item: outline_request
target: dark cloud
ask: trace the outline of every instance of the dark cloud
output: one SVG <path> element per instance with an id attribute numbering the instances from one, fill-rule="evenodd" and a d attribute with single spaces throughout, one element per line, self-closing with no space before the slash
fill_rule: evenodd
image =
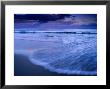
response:
<path id="1" fill-rule="evenodd" d="M 42 22 L 55 21 L 61 19 L 65 19 L 63 18 L 68 17 L 71 15 L 69 14 L 23 14 L 25 15 L 21 14 L 15 14 L 14 17 L 15 21 L 22 20 L 39 20 L 37 21 Z"/>
<path id="2" fill-rule="evenodd" d="M 59 28 L 61 29 L 70 28 L 78 29 L 85 28 L 83 29 L 87 28 L 96 29 L 97 27 L 97 14 L 15 14 L 14 17 L 15 24 L 15 28 L 18 27 L 16 28 L 21 28 L 21 26 L 24 28 L 28 27 L 29 29 L 29 27 L 32 28 L 46 29 L 47 27 L 47 29 L 50 28 L 48 29 Z M 18 23 L 19 21 L 19 24 L 16 24 L 16 22 Z"/>

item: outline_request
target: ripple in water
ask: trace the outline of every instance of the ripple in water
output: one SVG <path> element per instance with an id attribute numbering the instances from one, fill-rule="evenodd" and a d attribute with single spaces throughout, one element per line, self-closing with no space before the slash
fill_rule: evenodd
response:
<path id="1" fill-rule="evenodd" d="M 46 48 L 39 50 L 34 51 L 30 58 L 30 60 L 33 64 L 38 65 L 40 65 L 47 69 L 51 70 L 49 71 L 60 73 L 74 75 L 96 75 L 97 68 L 97 64 L 96 57 L 97 57 L 96 48 L 94 45 L 95 44 L 88 43 L 86 46 L 85 44 L 75 45 L 74 44 L 72 45 L 70 44 L 62 46 L 62 47 L 55 48 L 49 47 L 51 48 Z M 67 48 L 68 47 L 70 48 Z"/>

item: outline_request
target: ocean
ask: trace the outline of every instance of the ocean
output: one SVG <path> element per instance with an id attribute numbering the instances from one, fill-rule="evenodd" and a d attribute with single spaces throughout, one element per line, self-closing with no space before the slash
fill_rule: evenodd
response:
<path id="1" fill-rule="evenodd" d="M 19 31 L 14 33 L 14 75 L 17 76 L 96 76 L 97 74 L 97 34 L 96 29 L 82 29 L 84 30 L 78 29 L 73 30 L 75 31 L 57 32 L 37 32 L 33 31 L 23 32 Z"/>

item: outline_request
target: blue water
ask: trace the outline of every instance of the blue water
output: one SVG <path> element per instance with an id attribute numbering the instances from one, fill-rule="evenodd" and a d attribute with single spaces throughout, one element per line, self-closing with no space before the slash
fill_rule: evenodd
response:
<path id="1" fill-rule="evenodd" d="M 72 34 L 68 33 L 47 33 L 15 33 L 14 45 L 16 55 L 17 54 L 22 54 L 28 56 L 29 58 L 28 60 L 35 65 L 39 65 L 45 68 L 50 71 L 58 73 L 74 75 L 97 75 L 97 37 L 96 30 L 93 31 L 95 31 L 95 34 L 91 34 L 87 33 L 82 34 L 81 30 L 77 30 L 75 34 L 73 32 Z M 89 30 L 87 31 L 92 32 L 93 30 Z M 86 30 L 85 32 L 87 32 Z"/>

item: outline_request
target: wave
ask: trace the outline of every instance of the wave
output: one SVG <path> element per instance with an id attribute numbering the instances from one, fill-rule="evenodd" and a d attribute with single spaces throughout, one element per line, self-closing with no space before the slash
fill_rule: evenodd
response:
<path id="1" fill-rule="evenodd" d="M 72 45 L 72 43 L 68 44 L 67 46 L 67 44 L 61 47 L 55 48 L 46 48 L 39 50 L 34 50 L 33 52 L 29 52 L 24 50 L 15 51 L 18 55 L 18 53 L 26 55 L 29 57 L 29 61 L 34 64 L 37 65 L 43 66 L 45 68 L 53 72 L 62 73 L 60 74 L 75 75 L 97 75 L 97 62 L 96 57 L 97 59 L 96 47 L 91 44 L 91 43 L 85 46 L 86 45 L 79 46 L 81 45 L 76 45 L 76 48 L 75 45 Z M 74 50 L 72 49 L 73 47 L 71 46 L 74 46 L 75 49 Z"/>
<path id="2" fill-rule="evenodd" d="M 42 43 L 37 40 L 31 41 L 30 42 L 30 38 L 32 40 L 32 38 L 36 38 L 36 36 L 34 37 L 30 35 L 30 36 L 25 35 L 22 36 L 24 37 L 17 35 L 18 39 L 20 37 L 25 39 L 23 44 L 21 46 L 21 40 L 16 39 L 15 44 L 17 44 L 15 48 L 15 53 L 20 54 L 21 54 L 25 55 L 29 57 L 29 61 L 34 64 L 37 65 L 43 66 L 45 68 L 53 72 L 70 75 L 97 75 L 97 48 L 96 39 L 96 35 L 92 36 L 84 35 L 75 35 L 73 36 L 69 34 L 70 35 L 63 36 L 65 35 L 60 35 L 62 36 L 58 38 L 62 38 L 62 42 L 61 40 L 57 42 L 56 41 L 54 42 L 52 41 L 48 42 L 42 41 L 45 43 Z M 46 41 L 51 39 L 48 39 L 44 37 Z M 38 42 L 40 44 L 35 44 Z M 54 40 L 56 39 L 52 39 L 50 40 Z M 51 44 L 51 45 L 48 44 L 52 43 Z M 31 47 L 31 51 L 30 49 Z M 39 39 L 39 36 L 38 37 Z M 41 41 L 41 38 L 40 39 Z M 36 45 L 33 45 L 34 44 Z M 20 50 L 21 49 L 23 50 Z"/>

